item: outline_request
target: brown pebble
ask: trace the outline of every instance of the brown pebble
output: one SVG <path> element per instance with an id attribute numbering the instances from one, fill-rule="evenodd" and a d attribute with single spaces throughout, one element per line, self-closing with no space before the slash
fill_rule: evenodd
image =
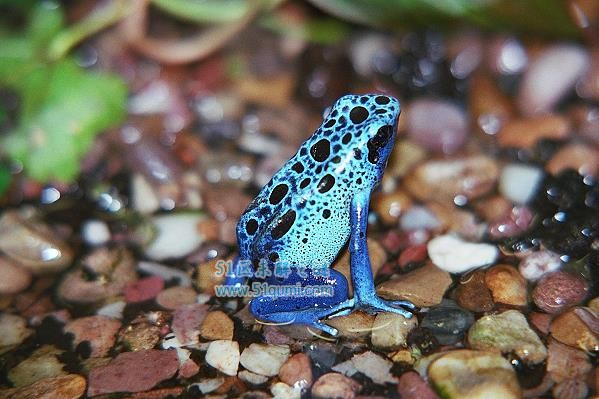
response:
<path id="1" fill-rule="evenodd" d="M 75 374 L 41 379 L 30 385 L 17 388 L 13 388 L 4 390 L 0 390 L 0 398 L 5 399 L 76 399 L 80 398 L 84 395 L 86 387 L 86 380 L 82 376 Z"/>
<path id="2" fill-rule="evenodd" d="M 485 271 L 481 270 L 477 270 L 469 274 L 462 276 L 455 290 L 455 299 L 459 306 L 467 310 L 475 312 L 487 312 L 493 309 L 494 304 L 491 292 L 485 284 Z"/>
<path id="3" fill-rule="evenodd" d="M 64 326 L 64 331 L 74 335 L 73 350 L 82 342 L 89 342 L 91 350 L 90 357 L 101 357 L 106 356 L 115 343 L 116 335 L 121 326 L 121 322 L 115 319 L 103 316 L 88 316 L 71 321 Z"/>
<path id="4" fill-rule="evenodd" d="M 160 340 L 160 334 L 161 332 L 160 327 L 144 322 L 133 324 L 122 330 L 120 334 L 120 340 L 130 351 L 135 351 L 154 348 Z"/>
<path id="5" fill-rule="evenodd" d="M 215 259 L 199 264 L 196 269 L 197 273 L 196 284 L 200 291 L 210 295 L 214 295 L 214 286 L 222 284 L 225 280 L 225 276 L 217 266 L 222 262 L 222 259 Z M 232 259 L 227 259 L 227 261 L 232 261 Z"/>
<path id="6" fill-rule="evenodd" d="M 589 68 L 577 86 L 577 92 L 581 97 L 599 102 L 599 48 L 596 47 L 591 50 L 591 60 Z M 577 7 L 576 12 L 581 12 L 578 4 L 572 6 Z M 596 4 L 594 1 L 586 1 L 590 4 Z M 593 6 L 597 9 L 599 9 L 596 5 Z"/>
<path id="7" fill-rule="evenodd" d="M 389 193 L 380 192 L 373 196 L 371 204 L 373 210 L 379 215 L 382 222 L 388 225 L 396 224 L 403 213 L 412 206 L 412 200 L 405 192 L 397 190 Z"/>
<path id="8" fill-rule="evenodd" d="M 403 275 L 396 279 L 390 280 L 383 283 L 377 287 L 377 293 L 386 299 L 396 300 L 398 299 L 407 300 L 420 307 L 429 307 L 440 303 L 445 292 L 452 282 L 450 275 L 429 262 L 422 267 Z"/>
<path id="9" fill-rule="evenodd" d="M 587 375 L 591 371 L 592 367 L 587 355 L 584 351 L 565 345 L 551 338 L 548 347 L 548 353 L 546 369 L 554 382 L 558 383 L 565 380 L 578 378 L 585 379 Z"/>
<path id="10" fill-rule="evenodd" d="M 585 381 L 580 379 L 569 379 L 571 380 L 566 380 L 559 383 L 553 387 L 552 392 L 554 399 L 584 399 L 588 397 L 588 387 Z"/>
<path id="11" fill-rule="evenodd" d="M 31 273 L 25 268 L 20 266 L 15 262 L 6 257 L 2 256 L 0 259 L 0 295 L 10 295 L 18 293 L 26 289 L 31 282 L 32 278 Z"/>
<path id="12" fill-rule="evenodd" d="M 200 335 L 207 340 L 232 340 L 234 327 L 233 321 L 222 311 L 212 311 L 207 314 L 202 324 L 200 331 Z"/>
<path id="13" fill-rule="evenodd" d="M 472 120 L 478 131 L 487 135 L 495 135 L 502 126 L 514 116 L 514 108 L 508 97 L 497 87 L 494 80 L 487 75 L 482 73 L 477 73 L 471 78 L 469 96 L 470 112 Z"/>
<path id="14" fill-rule="evenodd" d="M 368 336 L 371 332 L 375 317 L 376 316 L 360 311 L 356 311 L 349 314 L 350 315 L 336 317 L 326 321 L 326 324 L 337 329 L 340 335 L 346 338 L 355 339 Z"/>
<path id="15" fill-rule="evenodd" d="M 282 366 L 278 374 L 281 381 L 290 386 L 299 386 L 303 388 L 312 386 L 313 381 L 313 377 L 310 359 L 305 353 L 297 353 L 289 358 Z"/>
<path id="16" fill-rule="evenodd" d="M 183 305 L 195 303 L 197 298 L 197 293 L 194 289 L 190 287 L 177 286 L 175 287 L 167 288 L 158 294 L 156 298 L 156 302 L 161 306 L 166 309 L 173 310 L 178 308 Z"/>
<path id="17" fill-rule="evenodd" d="M 356 393 L 361 387 L 359 383 L 339 373 L 327 373 L 318 378 L 312 387 L 311 393 L 313 397 L 318 398 L 354 399 L 356 397 Z"/>
<path id="18" fill-rule="evenodd" d="M 571 128 L 569 121 L 564 117 L 557 115 L 545 115 L 543 116 L 535 117 L 524 119 L 513 120 L 507 123 L 500 131 L 498 135 L 498 143 L 504 147 L 514 147 L 519 148 L 532 149 L 536 142 L 542 139 L 564 140 L 570 136 Z"/>
<path id="19" fill-rule="evenodd" d="M 425 382 L 419 374 L 413 371 L 409 371 L 409 372 L 402 374 L 397 385 L 397 391 L 402 399 L 438 399 L 439 397 L 435 391 Z"/>
<path id="20" fill-rule="evenodd" d="M 527 285 L 526 281 L 521 275 L 516 268 L 505 264 L 501 264 L 493 267 L 488 270 L 485 275 L 485 283 L 491 292 L 494 302 L 499 303 L 516 306 L 525 306 L 527 303 Z"/>
<path id="21" fill-rule="evenodd" d="M 592 351 L 599 350 L 599 341 L 586 324 L 575 314 L 574 310 L 569 310 L 553 319 L 550 326 L 550 332 L 552 337 L 564 344 L 587 351 Z"/>
<path id="22" fill-rule="evenodd" d="M 588 285 L 583 279 L 566 272 L 560 271 L 545 275 L 537 284 L 532 293 L 533 300 L 537 306 L 545 312 L 554 314 L 562 311 L 583 301 L 587 295 L 588 291 Z"/>
<path id="23" fill-rule="evenodd" d="M 556 175 L 566 169 L 573 169 L 577 171 L 583 176 L 588 175 L 597 176 L 599 171 L 599 151 L 593 147 L 586 144 L 578 143 L 572 143 L 564 146 L 555 153 L 546 165 L 546 170 L 551 174 Z"/>
<path id="24" fill-rule="evenodd" d="M 552 315 L 546 313 L 536 312 L 531 312 L 529 315 L 530 324 L 534 327 L 540 332 L 545 335 L 549 334 L 550 326 L 552 319 Z"/>

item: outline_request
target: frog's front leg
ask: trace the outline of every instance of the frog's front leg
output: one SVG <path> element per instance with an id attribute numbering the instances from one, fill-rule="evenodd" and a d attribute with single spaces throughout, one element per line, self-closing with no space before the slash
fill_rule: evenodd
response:
<path id="1" fill-rule="evenodd" d="M 349 247 L 350 253 L 350 268 L 351 276 L 354 292 L 355 308 L 360 308 L 369 312 L 386 311 L 400 314 L 407 318 L 411 317 L 412 313 L 406 310 L 416 308 L 410 301 L 386 301 L 377 296 L 375 289 L 373 275 L 367 245 L 366 234 L 368 218 L 370 195 L 370 191 L 359 193 L 352 199 L 350 220 L 351 224 L 350 241 Z"/>

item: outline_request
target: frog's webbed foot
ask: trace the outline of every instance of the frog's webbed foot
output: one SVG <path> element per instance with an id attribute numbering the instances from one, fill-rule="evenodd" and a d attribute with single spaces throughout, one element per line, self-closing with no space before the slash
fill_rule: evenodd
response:
<path id="1" fill-rule="evenodd" d="M 412 311 L 417 307 L 409 301 L 398 300 L 392 301 L 384 300 L 376 296 L 375 296 L 365 300 L 358 300 L 355 307 L 362 309 L 369 313 L 384 312 L 389 312 L 399 314 L 407 318 L 411 318 L 413 315 Z"/>

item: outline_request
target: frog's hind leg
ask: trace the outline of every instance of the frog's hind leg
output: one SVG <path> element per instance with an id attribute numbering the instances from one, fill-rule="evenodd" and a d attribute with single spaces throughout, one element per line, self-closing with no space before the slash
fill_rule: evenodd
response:
<path id="1" fill-rule="evenodd" d="M 366 235 L 370 195 L 368 191 L 363 193 L 359 193 L 352 199 L 351 208 L 351 229 L 349 249 L 350 251 L 350 267 L 352 282 L 354 290 L 355 307 L 371 312 L 384 311 L 400 314 L 409 319 L 413 314 L 408 310 L 412 310 L 416 307 L 409 301 L 386 301 L 377 296 L 374 285 L 374 280 L 371 267 L 367 244 Z"/>

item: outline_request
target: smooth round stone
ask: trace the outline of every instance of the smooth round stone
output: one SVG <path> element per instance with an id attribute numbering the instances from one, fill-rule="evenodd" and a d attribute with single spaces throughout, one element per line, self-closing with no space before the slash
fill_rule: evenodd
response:
<path id="1" fill-rule="evenodd" d="M 278 374 L 281 381 L 290 386 L 299 386 L 302 388 L 311 386 L 313 382 L 313 376 L 310 358 L 304 353 L 297 353 L 289 358 L 280 369 Z"/>
<path id="2" fill-rule="evenodd" d="M 494 306 L 492 295 L 485 283 L 485 271 L 481 270 L 476 270 L 470 274 L 462 276 L 456 289 L 455 290 L 455 300 L 460 307 L 473 312 L 486 312 L 491 310 Z"/>
<path id="3" fill-rule="evenodd" d="M 98 246 L 106 244 L 111 238 L 111 234 L 108 225 L 104 221 L 92 219 L 84 222 L 81 227 L 81 235 L 83 239 L 88 245 L 93 246 Z"/>
<path id="4" fill-rule="evenodd" d="M 573 44 L 556 44 L 547 48 L 532 61 L 525 73 L 516 99 L 518 105 L 523 114 L 530 115 L 549 112 L 569 92 L 588 69 L 590 62 L 590 57 L 588 53 L 583 47 Z"/>
<path id="5" fill-rule="evenodd" d="M 31 282 L 32 278 L 31 274 L 27 269 L 20 267 L 14 262 L 5 257 L 0 257 L 0 295 L 10 295 L 18 293 L 27 288 Z"/>
<path id="6" fill-rule="evenodd" d="M 560 271 L 549 274 L 542 278 L 534 289 L 532 295 L 534 301 L 537 306 L 544 311 L 552 314 L 559 313 L 568 308 L 580 303 L 586 298 L 589 288 L 587 283 L 581 278 L 566 272 Z"/>
<path id="7" fill-rule="evenodd" d="M 468 333 L 468 342 L 472 348 L 481 350 L 500 351 L 504 353 L 508 353 L 513 352 L 525 362 L 532 364 L 537 364 L 543 362 L 547 356 L 547 350 L 535 332 L 530 328 L 524 315 L 516 310 L 509 310 L 500 314 L 488 315 L 478 319 L 470 329 Z"/>
<path id="8" fill-rule="evenodd" d="M 423 379 L 419 374 L 413 371 L 409 371 L 401 375 L 398 382 L 397 390 L 402 399 L 439 399 L 439 397 L 436 393 Z"/>
<path id="9" fill-rule="evenodd" d="M 550 332 L 552 337 L 564 344 L 587 351 L 595 351 L 599 350 L 599 340 L 589 327 L 589 326 L 582 321 L 575 311 L 571 309 L 559 315 L 552 320 L 550 326 Z"/>
<path id="10" fill-rule="evenodd" d="M 486 398 L 519 399 L 522 395 L 515 372 L 508 360 L 498 354 L 471 350 L 454 350 L 434 359 L 428 368 L 428 376 L 431 383 L 442 393 L 444 398 L 456 399 L 473 398 L 471 399 Z"/>
<path id="11" fill-rule="evenodd" d="M 575 379 L 584 379 L 587 374 L 592 370 L 592 366 L 588 356 L 583 350 L 577 349 L 563 344 L 551 338 L 548 347 L 548 354 L 546 370 L 554 382 L 559 383 L 566 380 Z"/>
<path id="12" fill-rule="evenodd" d="M 155 299 L 157 304 L 166 309 L 173 310 L 179 308 L 180 306 L 195 303 L 197 298 L 197 292 L 193 288 L 189 287 L 176 286 L 168 288 L 160 292 Z"/>
<path id="13" fill-rule="evenodd" d="M 543 170 L 537 167 L 520 164 L 507 164 L 502 171 L 499 180 L 499 189 L 500 193 L 515 203 L 520 204 L 526 204 L 533 198 L 544 175 Z"/>
<path id="14" fill-rule="evenodd" d="M 525 306 L 528 300 L 527 293 L 527 285 L 526 281 L 521 275 L 516 268 L 509 265 L 502 264 L 491 267 L 485 274 L 485 283 L 491 292 L 494 302 L 515 306 Z"/>
<path id="15" fill-rule="evenodd" d="M 483 266 L 493 264 L 499 255 L 499 251 L 495 245 L 483 243 L 475 243 L 467 242 L 456 236 L 452 235 L 442 235 L 436 237 L 428 242 L 427 247 L 429 256 L 432 261 L 437 267 L 450 273 L 460 273 Z"/>
<path id="16" fill-rule="evenodd" d="M 335 398 L 352 399 L 356 397 L 356 393 L 362 387 L 359 383 L 339 373 L 327 373 L 318 378 L 312 387 L 311 393 L 314 398 Z"/>
<path id="17" fill-rule="evenodd" d="M 453 103 L 447 100 L 421 98 L 413 102 L 409 106 L 409 112 L 406 117 L 407 133 L 408 137 L 425 148 L 437 152 L 445 154 L 451 154 L 456 152 L 464 143 L 468 134 L 468 121 L 464 111 Z"/>
<path id="18" fill-rule="evenodd" d="M 558 254 L 555 253 L 548 250 L 541 250 L 536 252 L 532 252 L 523 259 L 521 261 L 519 265 L 519 270 L 522 276 L 529 281 L 537 281 L 546 274 L 556 271 L 562 266 L 562 262 Z"/>
<path id="19" fill-rule="evenodd" d="M 412 317 L 408 319 L 399 314 L 384 312 L 382 312 L 377 314 L 372 326 L 371 341 L 373 346 L 380 348 L 398 348 L 406 344 L 408 333 L 418 326 L 418 321 L 416 317 Z"/>
<path id="20" fill-rule="evenodd" d="M 474 318 L 472 314 L 465 310 L 461 309 L 451 301 L 447 301 L 437 306 L 430 308 L 424 317 L 421 323 L 421 327 L 429 329 L 441 345 L 454 345 L 462 340 L 466 332 L 474 322 Z"/>
<path id="21" fill-rule="evenodd" d="M 408 273 L 402 275 L 398 278 L 389 280 L 383 283 L 377 287 L 377 293 L 386 299 L 397 300 L 407 300 L 419 307 L 428 307 L 439 304 L 442 300 L 445 293 L 449 287 L 453 282 L 449 273 L 437 267 L 431 263 L 426 263 L 425 265 Z"/>
<path id="22" fill-rule="evenodd" d="M 338 330 L 340 336 L 347 338 L 355 339 L 368 336 L 372 328 L 375 316 L 361 311 L 355 311 L 348 315 L 336 317 L 326 321 L 326 324 Z"/>
<path id="23" fill-rule="evenodd" d="M 30 336 L 34 331 L 28 328 L 27 327 L 27 320 L 20 316 L 7 313 L 0 313 L 0 354 L 2 354 L 17 346 Z"/>

